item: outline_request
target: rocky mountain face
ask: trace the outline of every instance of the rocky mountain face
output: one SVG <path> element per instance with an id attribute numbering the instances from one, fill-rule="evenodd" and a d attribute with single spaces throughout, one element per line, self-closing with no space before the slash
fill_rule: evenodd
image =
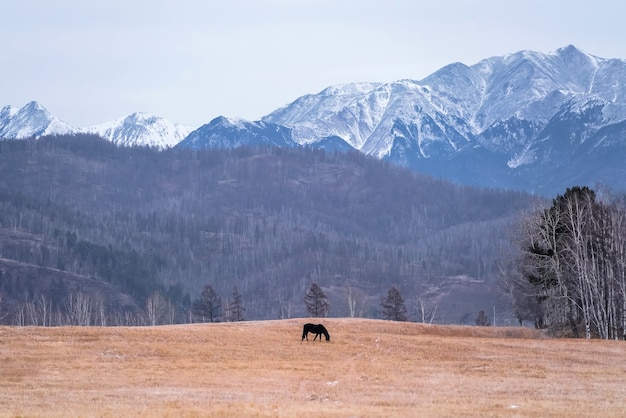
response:
<path id="1" fill-rule="evenodd" d="M 623 134 L 626 121 L 626 60 L 598 58 L 569 46 L 550 53 L 524 51 L 505 56 L 486 59 L 472 66 L 456 63 L 445 67 L 421 81 L 405 80 L 389 83 L 365 83 L 331 87 L 315 95 L 304 96 L 264 117 L 263 121 L 284 125 L 292 129 L 294 140 L 299 143 L 313 143 L 329 136 L 338 136 L 360 151 L 419 171 L 465 183 L 492 187 L 521 188 L 538 193 L 553 193 L 573 184 L 602 182 L 616 189 L 626 190 L 625 175 L 626 140 Z"/>
<path id="2" fill-rule="evenodd" d="M 115 121 L 78 131 L 98 134 L 119 145 L 147 145 L 163 148 L 174 146 L 185 148 L 231 148 L 243 145 L 304 146 L 342 152 L 353 150 L 426 174 L 474 186 L 523 190 L 552 197 L 573 185 L 595 186 L 602 184 L 618 191 L 626 191 L 626 60 L 598 58 L 570 45 L 549 53 L 526 51 L 485 59 L 471 66 L 459 63 L 450 64 L 422 80 L 403 80 L 387 83 L 353 83 L 329 87 L 319 93 L 306 95 L 256 121 L 249 121 L 219 117 L 195 130 L 149 115 L 137 113 Z M 52 116 L 34 101 L 21 109 L 6 106 L 0 113 L 0 139 L 68 133 L 72 128 Z"/>
<path id="3" fill-rule="evenodd" d="M 244 140 L 252 130 L 238 123 L 237 133 L 232 135 L 211 123 L 194 132 L 194 147 L 259 142 L 261 137 L 270 142 L 278 125 L 287 128 L 292 142 L 302 145 L 342 150 L 351 149 L 427 174 L 477 186 L 526 190 L 534 193 L 551 195 L 573 185 L 601 183 L 618 190 L 626 190 L 626 140 L 624 134 L 626 119 L 626 60 L 597 58 L 570 45 L 550 53 L 527 51 L 486 59 L 472 66 L 459 63 L 450 64 L 422 80 L 402 80 L 389 83 L 354 83 L 330 87 L 317 94 L 305 95 L 249 125 L 257 129 L 254 142 Z M 273 126 L 272 130 L 259 133 L 258 126 Z M 188 146 L 184 140 L 179 146 Z"/>
<path id="4" fill-rule="evenodd" d="M 205 148 L 233 148 L 244 145 L 270 145 L 282 147 L 293 147 L 299 145 L 292 140 L 290 130 L 282 126 L 271 123 L 261 122 L 263 121 L 252 122 L 240 119 L 232 119 L 224 117 L 219 117 L 206 124 L 191 133 L 177 145 L 184 148 L 198 149 Z"/>

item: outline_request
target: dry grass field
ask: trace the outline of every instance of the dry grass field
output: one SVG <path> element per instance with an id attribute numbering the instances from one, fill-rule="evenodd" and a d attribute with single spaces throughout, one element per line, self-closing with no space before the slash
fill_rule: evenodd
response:
<path id="1" fill-rule="evenodd" d="M 548 339 L 530 329 L 439 326 L 360 319 L 324 319 L 332 341 L 301 342 L 301 329 L 306 319 L 132 328 L 63 327 L 59 328 L 0 327 L 0 416 L 90 417 L 186 416 L 382 416 L 626 416 L 626 342 L 618 341 Z"/>

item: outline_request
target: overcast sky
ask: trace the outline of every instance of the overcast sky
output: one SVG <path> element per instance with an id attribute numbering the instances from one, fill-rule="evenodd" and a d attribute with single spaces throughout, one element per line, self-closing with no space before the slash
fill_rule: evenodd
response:
<path id="1" fill-rule="evenodd" d="M 626 2 L 619 0 L 515 0 L 380 0 L 192 0 L 3 0 L 0 9 L 0 105 L 22 106 L 35 99 L 56 116 L 75 127 L 84 127 L 109 121 L 137 111 L 147 112 L 196 128 L 220 115 L 256 120 L 304 94 L 316 93 L 331 85 L 359 81 L 389 82 L 401 79 L 421 79 L 449 63 L 460 62 L 471 65 L 485 58 L 526 50 L 550 52 L 571 43 L 585 52 L 604 58 L 626 58 Z"/>

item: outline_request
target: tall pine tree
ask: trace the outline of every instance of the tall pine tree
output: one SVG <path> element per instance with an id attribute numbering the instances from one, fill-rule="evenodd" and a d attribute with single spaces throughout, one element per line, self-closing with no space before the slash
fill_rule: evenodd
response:
<path id="1" fill-rule="evenodd" d="M 314 282 L 306 293 L 304 299 L 306 306 L 308 312 L 311 317 L 326 317 L 330 309 L 330 304 L 327 297 L 317 283 Z"/>
<path id="2" fill-rule="evenodd" d="M 383 317 L 388 320 L 401 321 L 407 321 L 408 319 L 407 309 L 405 305 L 404 301 L 399 291 L 396 286 L 392 286 L 389 291 L 387 297 L 382 297 L 381 302 Z"/>
<path id="3" fill-rule="evenodd" d="M 204 322 L 219 322 L 222 308 L 222 303 L 220 298 L 212 286 L 207 284 L 204 288 L 199 297 L 199 298 L 194 301 L 192 307 L 192 311 L 197 321 Z"/>

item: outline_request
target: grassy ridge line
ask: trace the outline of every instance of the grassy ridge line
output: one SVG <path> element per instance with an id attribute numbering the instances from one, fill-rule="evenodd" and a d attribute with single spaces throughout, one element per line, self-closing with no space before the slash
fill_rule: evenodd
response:
<path id="1" fill-rule="evenodd" d="M 363 319 L 305 319 L 133 328 L 102 328 L 90 327 L 28 328 L 0 327 L 0 416 L 304 416 L 314 414 L 326 416 L 564 416 L 618 416 L 626 414 L 625 353 L 623 342 L 547 339 L 539 332 L 529 329 L 423 325 Z M 324 322 L 331 335 L 331 342 L 300 342 L 304 322 Z"/>

